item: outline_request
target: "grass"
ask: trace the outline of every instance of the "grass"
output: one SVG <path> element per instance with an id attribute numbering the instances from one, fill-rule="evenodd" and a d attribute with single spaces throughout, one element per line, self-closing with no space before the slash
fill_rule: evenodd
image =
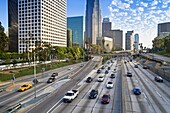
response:
<path id="1" fill-rule="evenodd" d="M 163 56 L 170 57 L 170 53 L 168 53 L 164 50 L 162 51 L 156 52 L 156 54 L 163 55 Z"/>
<path id="2" fill-rule="evenodd" d="M 57 63 L 45 64 L 41 64 L 37 66 L 36 67 L 36 73 L 40 73 L 42 72 L 42 68 L 45 68 L 45 71 L 48 71 L 49 70 L 58 68 L 73 64 L 81 62 L 83 60 L 76 60 L 78 61 L 72 60 L 74 61 L 64 62 Z M 21 69 L 17 69 L 20 71 L 13 70 L 9 70 L 11 71 L 9 72 L 14 72 L 15 76 L 15 78 L 22 77 L 27 75 L 31 75 L 34 74 L 34 68 L 32 65 L 32 67 Z M 3 81 L 11 80 L 12 78 L 12 73 L 11 74 L 1 73 L 0 74 L 0 82 Z"/>

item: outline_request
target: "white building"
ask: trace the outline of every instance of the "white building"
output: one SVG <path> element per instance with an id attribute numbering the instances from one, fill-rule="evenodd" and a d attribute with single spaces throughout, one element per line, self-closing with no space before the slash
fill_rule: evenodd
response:
<path id="1" fill-rule="evenodd" d="M 134 48 L 134 37 L 133 32 L 135 31 L 127 31 L 127 33 L 125 35 L 125 49 L 128 50 L 133 50 Z"/>
<path id="2" fill-rule="evenodd" d="M 112 51 L 113 45 L 113 39 L 109 37 L 98 37 L 97 40 L 97 44 L 102 45 L 102 47 L 104 42 L 104 47 L 108 53 L 109 52 Z"/>
<path id="3" fill-rule="evenodd" d="M 67 45 L 67 38 L 66 15 L 66 0 L 18 0 L 18 40 L 18 48 L 20 53 L 27 51 L 25 50 L 29 50 L 31 51 L 34 47 L 35 49 L 35 44 L 37 41 L 41 43 L 42 46 L 44 42 L 45 43 L 48 43 L 52 45 L 53 46 L 62 46 L 66 47 Z"/>

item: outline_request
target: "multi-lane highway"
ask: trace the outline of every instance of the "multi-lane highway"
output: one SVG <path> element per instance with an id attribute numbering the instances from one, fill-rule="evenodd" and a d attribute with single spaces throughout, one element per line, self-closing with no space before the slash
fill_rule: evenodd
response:
<path id="1" fill-rule="evenodd" d="M 38 91 L 36 99 L 30 97 L 34 97 L 34 92 L 33 88 L 29 90 L 24 92 L 20 92 L 14 91 L 0 96 L 0 109 L 3 113 L 7 109 L 9 105 L 20 102 L 22 105 L 22 107 L 16 111 L 22 113 L 170 113 L 169 106 L 170 108 L 170 83 L 166 80 L 162 83 L 156 82 L 154 79 L 157 73 L 153 73 L 147 69 L 143 69 L 143 66 L 139 64 L 134 61 L 130 62 L 128 58 L 121 58 L 113 59 L 109 60 L 104 64 L 105 68 L 101 70 L 101 58 L 96 56 L 81 69 L 79 64 L 73 66 L 73 70 L 68 70 L 68 67 L 60 71 L 59 74 L 58 80 L 51 84 L 46 83 L 48 77 L 40 77 L 42 82 L 37 86 Z M 65 93 L 72 89 L 79 89 L 79 95 L 71 103 L 67 103 L 63 102 L 63 97 Z M 108 104 L 102 104 L 102 96 L 105 94 L 110 94 L 110 100 Z M 89 99 L 89 95 L 92 89 L 98 90 L 98 96 L 94 99 Z M 134 87 L 139 87 L 141 91 L 141 95 L 135 95 L 133 91 Z M 109 81 L 113 83 L 113 88 L 107 88 L 106 85 Z M 103 82 L 98 82 L 98 76 L 104 76 Z M 93 81 L 89 83 L 86 82 L 87 77 L 92 77 Z M 127 77 L 127 72 L 132 72 L 132 77 Z M 115 78 L 110 78 L 111 74 L 115 74 Z M 99 68 L 101 71 L 100 73 L 96 73 Z M 104 73 L 108 69 L 108 74 Z M 138 68 L 135 68 L 135 65 L 138 65 Z M 107 68 L 110 67 L 110 70 Z"/>

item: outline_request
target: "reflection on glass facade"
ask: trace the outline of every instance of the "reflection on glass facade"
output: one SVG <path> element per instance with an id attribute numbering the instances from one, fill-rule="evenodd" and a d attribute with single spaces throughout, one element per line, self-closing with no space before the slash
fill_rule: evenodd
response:
<path id="1" fill-rule="evenodd" d="M 8 29 L 10 42 L 9 45 L 9 51 L 14 52 L 18 52 L 18 0 L 8 0 Z"/>
<path id="2" fill-rule="evenodd" d="M 83 16 L 78 16 L 76 17 L 68 17 L 67 20 L 67 28 L 71 29 L 72 31 L 73 40 L 72 41 L 73 46 L 79 46 L 83 48 L 83 40 L 84 42 L 83 35 Z"/>
<path id="3" fill-rule="evenodd" d="M 87 0 L 86 5 L 86 10 L 85 25 L 85 41 L 89 43 L 90 44 L 96 44 L 97 37 L 101 37 L 102 35 L 102 23 L 100 4 L 99 0 Z"/>
<path id="4" fill-rule="evenodd" d="M 170 22 L 165 22 L 167 23 L 162 23 L 158 24 L 158 37 L 165 37 L 170 35 Z"/>
<path id="5" fill-rule="evenodd" d="M 139 35 L 137 34 L 134 35 L 135 43 L 135 47 L 138 51 L 139 47 L 138 49 L 139 43 Z"/>

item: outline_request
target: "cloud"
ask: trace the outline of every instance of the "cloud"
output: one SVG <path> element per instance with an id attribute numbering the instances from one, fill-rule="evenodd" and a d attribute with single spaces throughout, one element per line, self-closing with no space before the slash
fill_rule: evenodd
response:
<path id="1" fill-rule="evenodd" d="M 143 12 L 144 10 L 144 8 L 143 7 L 139 7 L 138 10 L 139 11 Z"/>
<path id="2" fill-rule="evenodd" d="M 155 0 L 151 3 L 151 7 L 152 6 L 158 5 L 159 2 L 156 0 Z"/>
<path id="3" fill-rule="evenodd" d="M 140 5 L 146 7 L 148 6 L 148 3 L 140 2 Z"/>

